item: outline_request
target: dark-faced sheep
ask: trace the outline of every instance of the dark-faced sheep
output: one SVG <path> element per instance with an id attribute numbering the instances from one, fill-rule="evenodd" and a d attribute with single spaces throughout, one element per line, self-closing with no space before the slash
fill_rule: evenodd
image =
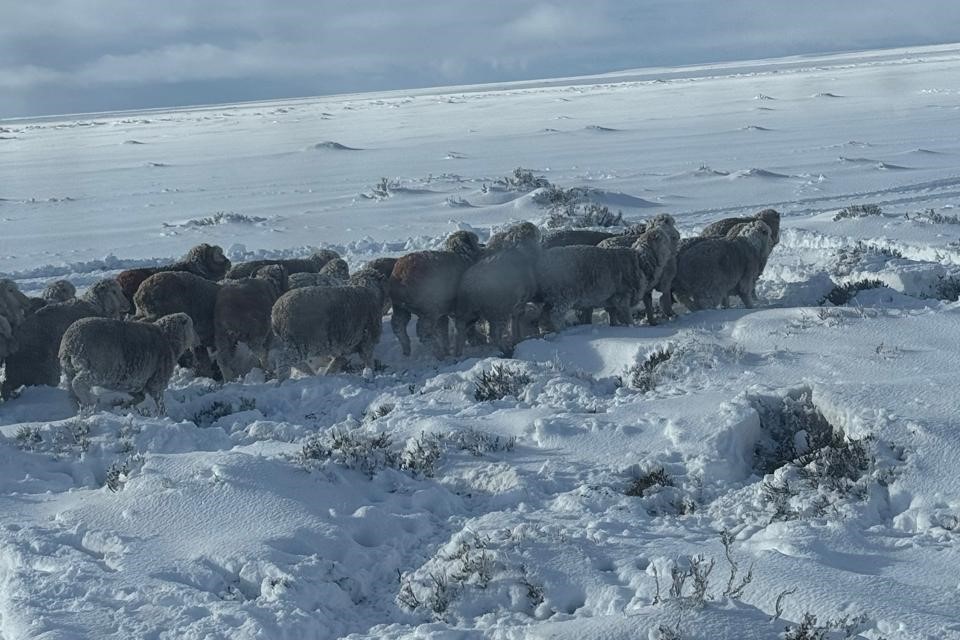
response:
<path id="1" fill-rule="evenodd" d="M 386 291 L 386 281 L 380 272 L 364 269 L 354 274 L 347 286 L 327 287 L 307 287 L 289 291 L 281 296 L 273 307 L 271 315 L 272 329 L 278 341 L 277 375 L 281 380 L 289 377 L 291 366 L 313 373 L 308 360 L 323 357 L 333 358 L 325 370 L 326 375 L 341 371 L 350 354 L 358 353 L 365 368 L 372 369 L 374 364 L 373 353 L 382 331 L 382 306 Z"/>
<path id="2" fill-rule="evenodd" d="M 134 297 L 136 312 L 135 319 L 149 321 L 154 321 L 164 316 L 181 312 L 189 315 L 198 338 L 198 343 L 193 350 L 194 361 L 192 365 L 196 374 L 217 379 L 220 373 L 213 367 L 209 352 L 215 348 L 214 314 L 218 294 L 221 285 L 188 272 L 173 271 L 159 273 L 149 277 L 142 284 Z"/>
<path id="3" fill-rule="evenodd" d="M 180 260 L 172 264 L 158 267 L 130 269 L 121 272 L 115 278 L 120 285 L 128 300 L 133 303 L 134 297 L 139 287 L 147 278 L 158 273 L 174 271 L 187 272 L 208 280 L 215 281 L 223 279 L 231 267 L 230 260 L 225 256 L 221 247 L 204 243 L 194 247 Z"/>
<path id="4" fill-rule="evenodd" d="M 422 339 L 431 343 L 436 357 L 445 357 L 449 350 L 449 317 L 455 310 L 457 292 L 460 280 L 467 268 L 479 259 L 481 251 L 477 237 L 473 232 L 459 231 L 452 234 L 447 240 L 443 251 L 420 251 L 403 256 L 397 260 L 389 280 L 389 295 L 393 305 L 392 328 L 400 343 L 404 356 L 411 353 L 410 339 L 405 330 L 413 314 L 418 315 L 418 333 Z"/>
<path id="5" fill-rule="evenodd" d="M 606 249 L 589 246 L 566 246 L 544 250 L 536 267 L 536 275 L 538 286 L 538 297 L 543 304 L 541 328 L 547 331 L 556 331 L 563 327 L 565 313 L 571 309 L 590 309 L 601 306 L 607 310 L 613 325 L 629 323 L 631 305 L 640 299 L 650 286 L 640 264 L 640 255 L 637 250 L 620 248 Z"/>
<path id="6" fill-rule="evenodd" d="M 269 367 L 268 356 L 272 336 L 271 321 L 271 311 L 276 301 L 286 290 L 287 276 L 282 266 L 271 265 L 258 269 L 256 277 L 227 281 L 219 288 L 214 309 L 214 340 L 216 351 L 216 360 L 224 380 L 233 380 L 243 376 L 256 365 L 265 370 Z"/>
<path id="7" fill-rule="evenodd" d="M 281 265 L 289 275 L 300 273 L 316 273 L 331 261 L 340 258 L 339 254 L 329 249 L 316 250 L 311 256 L 305 258 L 283 259 L 266 259 L 250 261 L 238 264 L 231 269 L 225 277 L 229 279 L 239 279 L 253 276 L 260 268 L 271 265 Z"/>
<path id="8" fill-rule="evenodd" d="M 86 318 L 73 323 L 65 333 L 59 348 L 59 361 L 65 377 L 67 390 L 83 410 L 96 407 L 97 400 L 92 391 L 93 386 L 133 394 L 134 403 L 140 403 L 147 394 L 155 401 L 158 414 L 164 411 L 163 395 L 180 355 L 191 346 L 194 336 L 192 322 L 187 314 L 179 313 L 160 318 L 154 323 L 97 318 Z"/>
<path id="9" fill-rule="evenodd" d="M 692 310 L 715 308 L 718 304 L 725 303 L 728 295 L 737 294 L 748 309 L 754 306 L 753 290 L 772 247 L 772 234 L 768 225 L 758 220 L 741 227 L 734 236 L 701 238 L 682 242 L 678 257 L 678 270 L 673 286 L 679 300 Z"/>
<path id="10" fill-rule="evenodd" d="M 542 240 L 542 245 L 545 249 L 564 246 L 586 245 L 595 246 L 601 242 L 616 235 L 614 233 L 581 229 L 560 229 L 562 230 L 551 231 L 544 234 Z"/>
<path id="11" fill-rule="evenodd" d="M 62 337 L 70 325 L 80 319 L 94 317 L 121 318 L 129 309 L 129 305 L 118 284 L 112 278 L 98 282 L 78 299 L 47 305 L 39 309 L 14 331 L 14 338 L 18 346 L 17 350 L 9 355 L 6 362 L 6 375 L 0 394 L 6 398 L 11 396 L 15 390 L 23 386 L 35 386 L 39 385 L 56 386 L 60 379 L 60 368 L 57 355 Z"/>

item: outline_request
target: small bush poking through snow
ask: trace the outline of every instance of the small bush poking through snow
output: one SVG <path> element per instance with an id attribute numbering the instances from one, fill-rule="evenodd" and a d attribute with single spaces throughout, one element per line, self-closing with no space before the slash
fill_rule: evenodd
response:
<path id="1" fill-rule="evenodd" d="M 535 176 L 532 171 L 519 167 L 514 170 L 513 175 L 497 179 L 495 183 L 511 191 L 532 191 L 536 189 L 552 187 L 551 183 L 543 176 Z"/>
<path id="2" fill-rule="evenodd" d="M 640 497 L 644 496 L 646 491 L 654 487 L 668 487 L 673 486 L 673 482 L 662 466 L 644 473 L 638 477 L 632 480 L 625 491 L 626 496 Z"/>
<path id="3" fill-rule="evenodd" d="M 531 377 L 519 369 L 510 367 L 506 365 L 494 364 L 490 371 L 483 371 L 476 377 L 474 395 L 477 401 L 499 400 L 509 396 L 519 398 L 527 384 L 531 383 Z"/>
<path id="4" fill-rule="evenodd" d="M 960 279 L 956 276 L 940 276 L 934 288 L 934 294 L 937 299 L 955 302 L 960 298 Z"/>
<path id="5" fill-rule="evenodd" d="M 162 223 L 165 228 L 175 227 L 203 227 L 227 224 L 238 224 L 251 225 L 265 222 L 269 219 L 261 217 L 222 211 L 207 217 L 189 220 L 179 224 Z"/>
<path id="6" fill-rule="evenodd" d="M 198 427 L 207 427 L 222 418 L 235 413 L 252 410 L 256 408 L 256 403 L 255 399 L 246 397 L 241 397 L 236 405 L 231 402 L 216 400 L 209 405 L 195 412 L 191 419 Z"/>
<path id="7" fill-rule="evenodd" d="M 823 623 L 819 622 L 817 616 L 807 611 L 799 624 L 787 626 L 783 635 L 783 640 L 826 640 L 832 636 L 834 631 L 841 633 L 843 638 L 847 639 L 855 637 L 867 620 L 866 616 L 862 615 L 851 618 L 849 615 L 835 620 L 828 620 Z"/>
<path id="8" fill-rule="evenodd" d="M 569 227 L 578 228 L 624 226 L 623 215 L 619 210 L 616 214 L 611 213 L 607 206 L 594 203 L 589 203 L 582 205 L 569 205 L 558 211 L 552 211 L 546 222 L 547 226 L 551 228 Z"/>
<path id="9" fill-rule="evenodd" d="M 394 449 L 390 436 L 385 433 L 372 433 L 357 429 L 353 430 L 335 428 L 327 432 L 313 436 L 306 441 L 298 457 L 300 464 L 308 465 L 315 461 L 331 461 L 341 466 L 361 472 L 371 478 L 385 468 L 399 468 L 400 456 Z"/>
<path id="10" fill-rule="evenodd" d="M 15 441 L 18 447 L 25 450 L 35 450 L 43 441 L 39 427 L 20 426 L 15 433 Z"/>
<path id="11" fill-rule="evenodd" d="M 629 370 L 630 376 L 631 386 L 643 392 L 648 392 L 653 390 L 658 383 L 657 368 L 661 365 L 669 360 L 673 355 L 673 350 L 667 346 L 656 350 L 649 354 L 642 363 L 637 364 Z"/>
<path id="12" fill-rule="evenodd" d="M 393 195 L 393 191 L 399 186 L 399 183 L 386 177 L 382 177 L 371 189 L 369 193 L 361 193 L 361 196 L 368 199 L 381 200 L 387 199 Z"/>
<path id="13" fill-rule="evenodd" d="M 858 204 L 851 205 L 842 209 L 834 216 L 833 221 L 839 221 L 845 219 L 852 219 L 871 216 L 878 216 L 882 215 L 882 209 L 877 204 Z"/>
<path id="14" fill-rule="evenodd" d="M 512 451 L 516 444 L 516 436 L 507 437 L 492 434 L 470 428 L 454 432 L 446 435 L 444 439 L 457 449 L 468 452 L 475 456 L 480 457 L 487 453 L 503 451 Z"/>
<path id="15" fill-rule="evenodd" d="M 104 486 L 112 492 L 116 492 L 122 489 L 134 471 L 139 469 L 143 465 L 144 459 L 142 455 L 136 453 L 136 455 L 128 457 L 122 461 L 117 461 L 111 464 L 107 470 L 104 482 Z"/>
<path id="16" fill-rule="evenodd" d="M 960 224 L 960 217 L 937 213 L 934 208 L 929 208 L 923 211 L 912 214 L 908 212 L 904 214 L 905 219 L 934 224 Z"/>
<path id="17" fill-rule="evenodd" d="M 421 433 L 418 438 L 410 441 L 400 455 L 398 467 L 417 476 L 428 477 L 433 477 L 438 463 L 442 455 L 441 438 L 437 436 Z"/>
<path id="18" fill-rule="evenodd" d="M 858 292 L 866 290 L 886 287 L 887 285 L 881 281 L 876 279 L 864 279 L 835 286 L 818 304 L 823 305 L 829 302 L 835 306 L 841 306 L 847 304 Z"/>

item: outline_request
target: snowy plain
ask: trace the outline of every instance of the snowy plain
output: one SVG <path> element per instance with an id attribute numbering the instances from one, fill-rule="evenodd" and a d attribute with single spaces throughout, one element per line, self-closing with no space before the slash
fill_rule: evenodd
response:
<path id="1" fill-rule="evenodd" d="M 521 166 L 561 187 L 589 187 L 591 200 L 622 212 L 628 223 L 671 212 L 685 236 L 716 219 L 774 207 L 783 215 L 781 239 L 759 284 L 760 306 L 686 314 L 653 327 L 580 326 L 518 345 L 512 365 L 530 378 L 516 397 L 480 402 L 473 397 L 477 375 L 502 361 L 492 348 L 472 347 L 464 359 L 436 362 L 423 347 L 404 359 L 387 323 L 377 356 L 383 366 L 372 380 L 354 374 L 221 384 L 178 371 L 166 397 L 169 415 L 158 419 L 120 410 L 78 416 L 61 389 L 32 388 L 0 407 L 0 638 L 658 638 L 709 639 L 780 638 L 812 613 L 833 638 L 960 639 L 960 353 L 960 45 L 616 73 L 588 78 L 0 122 L 0 273 L 33 294 L 54 278 L 68 278 L 81 288 L 128 267 L 166 263 L 200 242 L 219 244 L 235 262 L 258 257 L 306 255 L 316 246 L 338 249 L 354 269 L 369 259 L 437 246 L 454 229 L 474 229 L 482 238 L 511 221 L 549 218 L 532 193 L 496 182 Z M 823 479 L 782 453 L 803 450 L 813 437 L 786 424 L 791 411 L 825 420 L 864 456 L 856 477 Z M 390 437 L 370 467 L 301 458 L 313 442 L 336 433 Z M 835 286 L 865 279 L 883 282 L 839 306 L 823 301 Z M 700 602 L 688 569 L 698 556 L 716 562 Z M 637 389 L 630 371 L 664 348 L 672 354 Z M 722 533 L 728 532 L 738 586 L 751 569 L 751 580 L 732 595 Z M 425 468 L 403 469 L 395 461 L 403 451 L 430 459 Z M 840 209 L 878 204 L 879 214 L 835 219 Z M 386 197 L 371 197 L 382 176 L 390 182 Z M 670 573 L 690 576 L 677 596 Z"/>

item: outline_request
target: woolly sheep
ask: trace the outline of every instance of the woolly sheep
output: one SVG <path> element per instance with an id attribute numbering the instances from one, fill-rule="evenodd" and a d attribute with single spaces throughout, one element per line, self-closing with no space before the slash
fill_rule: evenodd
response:
<path id="1" fill-rule="evenodd" d="M 631 248 L 639 254 L 640 265 L 645 277 L 646 288 L 641 294 L 647 318 L 648 324 L 655 324 L 652 302 L 652 290 L 656 287 L 661 293 L 661 309 L 666 317 L 673 315 L 672 306 L 672 284 L 677 272 L 677 257 L 680 238 L 673 224 L 673 218 L 667 217 L 651 225 Z"/>
<path id="2" fill-rule="evenodd" d="M 227 272 L 226 279 L 238 279 L 253 276 L 259 268 L 270 265 L 282 265 L 289 275 L 300 273 L 316 273 L 330 261 L 340 258 L 339 254 L 332 250 L 322 249 L 315 252 L 307 258 L 285 259 L 271 259 L 257 260 L 241 263 L 235 266 Z"/>
<path id="3" fill-rule="evenodd" d="M 216 361 L 224 380 L 232 380 L 243 376 L 255 366 L 268 369 L 268 352 L 272 335 L 271 324 L 271 310 L 276 301 L 286 290 L 287 274 L 281 265 L 269 265 L 258 270 L 255 277 L 225 282 L 218 291 L 214 309 L 214 342 L 216 350 Z M 254 357 L 246 356 L 247 352 Z"/>
<path id="4" fill-rule="evenodd" d="M 193 351 L 194 360 L 193 367 L 197 374 L 215 379 L 220 377 L 210 361 L 209 351 L 215 348 L 214 312 L 218 294 L 221 285 L 188 272 L 174 271 L 158 273 L 146 279 L 137 291 L 134 300 L 137 320 L 154 321 L 164 316 L 180 312 L 186 313 L 191 318 L 198 340 Z"/>
<path id="5" fill-rule="evenodd" d="M 306 287 L 289 291 L 281 296 L 274 305 L 271 314 L 271 326 L 281 347 L 277 362 L 277 374 L 280 379 L 288 378 L 291 366 L 311 371 L 308 361 L 312 358 L 331 357 L 331 361 L 325 370 L 326 375 L 342 370 L 348 356 L 355 352 L 359 354 L 365 368 L 372 369 L 374 349 L 382 333 L 382 306 L 386 291 L 386 281 L 380 273 L 371 269 L 364 269 L 353 275 L 348 286 L 324 287 Z"/>
<path id="6" fill-rule="evenodd" d="M 78 299 L 46 305 L 38 310 L 14 331 L 14 340 L 19 348 L 7 357 L 6 374 L 0 393 L 3 397 L 8 398 L 20 387 L 41 385 L 56 386 L 60 379 L 60 369 L 57 354 L 62 336 L 75 321 L 91 317 L 120 318 L 129 310 L 129 305 L 118 283 L 111 278 L 97 283 Z"/>
<path id="7" fill-rule="evenodd" d="M 678 270 L 673 286 L 678 298 L 691 310 L 714 308 L 719 304 L 725 302 L 728 295 L 734 293 L 739 296 L 748 309 L 754 306 L 753 291 L 772 246 L 772 232 L 766 223 L 755 221 L 748 224 L 732 237 L 720 237 L 700 238 L 693 242 L 682 242 L 678 257 Z"/>
<path id="8" fill-rule="evenodd" d="M 405 329 L 412 315 L 418 315 L 418 334 L 423 341 L 431 342 L 436 357 L 444 357 L 449 349 L 449 316 L 454 310 L 459 282 L 465 270 L 479 259 L 481 251 L 477 237 L 473 232 L 459 231 L 449 235 L 443 251 L 420 251 L 405 255 L 397 260 L 389 281 L 389 295 L 393 305 L 392 328 L 400 343 L 404 356 L 411 353 L 410 340 Z"/>
<path id="9" fill-rule="evenodd" d="M 589 245 L 594 246 L 604 240 L 616 236 L 614 233 L 581 229 L 563 229 L 544 233 L 542 240 L 542 245 L 544 249 L 564 246 L 585 245 Z"/>
<path id="10" fill-rule="evenodd" d="M 531 256 L 538 256 L 541 248 L 542 236 L 540 229 L 530 222 L 523 221 L 512 225 L 504 230 L 492 235 L 484 248 L 485 255 L 490 255 L 497 252 L 509 249 L 520 249 Z"/>
<path id="11" fill-rule="evenodd" d="M 607 249 L 590 246 L 565 246 L 543 250 L 536 267 L 536 277 L 538 285 L 538 296 L 543 305 L 541 328 L 547 331 L 562 329 L 564 313 L 572 308 L 591 309 L 596 306 L 607 308 L 612 325 L 630 323 L 630 306 L 642 297 L 649 284 L 641 268 L 639 252 L 632 249 L 615 248 Z"/>
<path id="12" fill-rule="evenodd" d="M 469 327 L 482 318 L 490 324 L 490 339 L 496 343 L 504 354 L 509 354 L 520 335 L 520 318 L 527 302 L 533 299 L 537 292 L 537 282 L 534 270 L 535 260 L 519 249 L 512 248 L 499 251 L 482 259 L 468 268 L 461 278 L 457 292 L 455 313 L 456 335 L 454 355 L 459 357 L 462 353 Z M 510 332 L 507 338 L 508 324 Z"/>
<path id="13" fill-rule="evenodd" d="M 180 355 L 191 346 L 194 336 L 192 321 L 187 314 L 177 313 L 160 318 L 154 323 L 98 318 L 86 318 L 73 323 L 64 334 L 59 350 L 59 361 L 64 373 L 67 390 L 82 410 L 96 407 L 96 398 L 91 391 L 94 386 L 133 394 L 135 403 L 140 403 L 147 394 L 155 401 L 158 414 L 164 412 L 163 394 Z"/>
<path id="14" fill-rule="evenodd" d="M 700 234 L 701 237 L 720 237 L 727 236 L 734 227 L 751 223 L 759 220 L 765 223 L 770 228 L 772 239 L 772 246 L 778 245 L 779 241 L 780 215 L 775 209 L 765 209 L 749 217 L 739 217 L 722 219 L 709 225 L 702 230 Z"/>
<path id="15" fill-rule="evenodd" d="M 187 272 L 208 280 L 215 281 L 223 279 L 231 267 L 231 262 L 224 254 L 221 247 L 204 243 L 194 247 L 180 260 L 172 264 L 160 267 L 132 269 L 123 271 L 115 277 L 120 284 L 127 299 L 132 303 L 135 295 L 142 282 L 151 276 L 163 272 Z"/>
<path id="16" fill-rule="evenodd" d="M 72 283 L 66 280 L 55 280 L 47 285 L 41 294 L 41 298 L 48 303 L 66 302 L 76 297 L 76 288 Z"/>
<path id="17" fill-rule="evenodd" d="M 347 280 L 327 274 L 302 272 L 289 275 L 289 287 L 290 290 L 310 286 L 343 286 Z"/>
<path id="18" fill-rule="evenodd" d="M 12 280 L 6 279 L 0 279 L 0 365 L 7 356 L 16 350 L 15 331 L 30 310 L 30 299 L 20 291 Z"/>

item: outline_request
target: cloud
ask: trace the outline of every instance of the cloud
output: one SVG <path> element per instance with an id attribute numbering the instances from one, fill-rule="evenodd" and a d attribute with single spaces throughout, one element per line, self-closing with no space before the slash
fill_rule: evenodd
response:
<path id="1" fill-rule="evenodd" d="M 750 0 L 645 0 L 642 4 L 620 0 L 516 0 L 479 5 L 472 0 L 446 0 L 442 3 L 382 0 L 348 3 L 337 0 L 204 0 L 166 0 L 146 7 L 141 0 L 48 0 L 41 2 L 0 1 L 0 117 L 222 101 L 574 75 L 640 67 L 939 42 L 960 41 L 960 4 L 929 0 L 873 0 L 868 4 L 823 0 L 767 5 Z"/>

